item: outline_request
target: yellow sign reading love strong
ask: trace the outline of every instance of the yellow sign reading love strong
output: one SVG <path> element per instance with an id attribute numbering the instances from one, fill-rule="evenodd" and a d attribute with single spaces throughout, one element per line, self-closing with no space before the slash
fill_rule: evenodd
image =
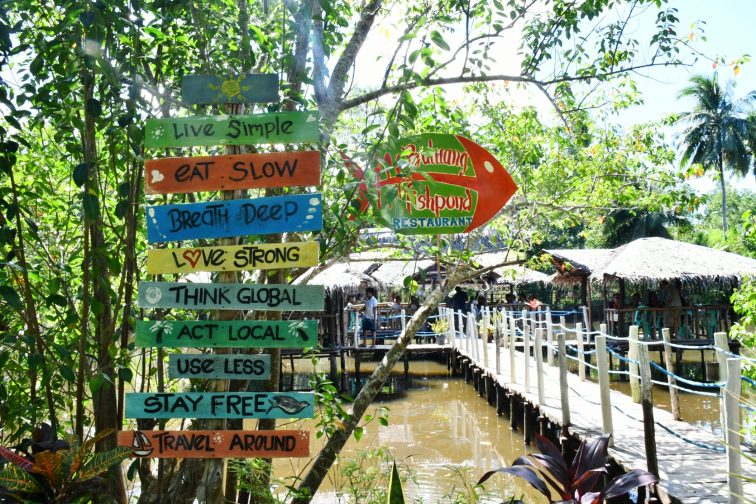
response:
<path id="1" fill-rule="evenodd" d="M 148 274 L 186 273 L 199 272 L 256 270 L 263 269 L 276 269 L 317 266 L 319 258 L 319 242 L 303 242 L 263 244 L 249 244 L 234 246 L 219 246 L 183 248 L 152 249 L 148 251 L 146 266 Z"/>

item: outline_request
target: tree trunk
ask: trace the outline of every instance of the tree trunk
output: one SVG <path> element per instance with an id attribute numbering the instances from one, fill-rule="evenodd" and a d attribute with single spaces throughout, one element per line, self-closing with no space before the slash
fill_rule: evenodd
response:
<path id="1" fill-rule="evenodd" d="M 718 158 L 718 168 L 721 188 L 722 194 L 722 221 L 723 237 L 723 241 L 726 240 L 727 228 L 727 219 L 726 196 L 726 188 L 722 157 L 721 152 Z"/>

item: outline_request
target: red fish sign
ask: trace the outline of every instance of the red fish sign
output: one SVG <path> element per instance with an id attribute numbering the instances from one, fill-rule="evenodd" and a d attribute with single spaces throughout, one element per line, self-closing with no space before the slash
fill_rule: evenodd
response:
<path id="1" fill-rule="evenodd" d="M 365 180 L 360 189 L 360 202 L 363 211 L 368 207 L 368 197 L 379 210 L 378 214 L 385 225 L 402 234 L 436 234 L 468 232 L 483 225 L 496 215 L 516 191 L 518 187 L 502 165 L 483 147 L 459 135 L 443 134 L 424 134 L 400 140 L 387 149 L 375 168 L 363 174 L 357 168 L 357 176 Z"/>

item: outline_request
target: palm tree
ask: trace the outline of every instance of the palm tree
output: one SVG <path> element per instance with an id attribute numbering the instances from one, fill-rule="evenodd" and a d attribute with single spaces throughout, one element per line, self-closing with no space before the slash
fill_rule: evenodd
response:
<path id="1" fill-rule="evenodd" d="M 678 98 L 692 97 L 695 101 L 692 111 L 681 114 L 675 123 L 683 125 L 681 145 L 683 151 L 682 164 L 700 163 L 705 170 L 716 169 L 719 176 L 722 192 L 722 226 L 724 235 L 727 230 L 725 182 L 724 171 L 726 166 L 742 176 L 748 173 L 750 165 L 749 143 L 753 143 L 756 136 L 756 126 L 746 117 L 756 99 L 756 90 L 736 101 L 733 96 L 734 82 L 730 80 L 723 88 L 719 83 L 715 72 L 711 78 L 701 75 L 693 76 L 690 80 L 690 85 L 679 93 Z"/>

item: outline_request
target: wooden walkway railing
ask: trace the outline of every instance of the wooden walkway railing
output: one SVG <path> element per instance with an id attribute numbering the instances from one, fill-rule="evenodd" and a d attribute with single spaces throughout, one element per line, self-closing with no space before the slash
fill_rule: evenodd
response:
<path id="1" fill-rule="evenodd" d="M 756 477 L 753 449 L 742 444 L 741 414 L 753 415 L 754 411 L 741 398 L 741 357 L 730 353 L 725 333 L 716 333 L 715 344 L 706 347 L 716 352 L 719 365 L 719 381 L 713 383 L 694 381 L 674 374 L 671 364 L 671 351 L 700 350 L 701 346 L 672 343 L 668 330 L 664 330 L 662 341 L 645 341 L 638 338 L 638 326 L 631 326 L 627 337 L 609 335 L 604 324 L 599 331 L 590 332 L 577 323 L 574 328 L 553 320 L 551 313 L 517 312 L 484 309 L 481 321 L 442 308 L 440 317 L 447 319 L 447 340 L 461 357 L 468 360 L 487 379 L 492 381 L 508 395 L 518 394 L 533 408 L 561 426 L 564 433 L 570 432 L 582 438 L 610 432 L 613 436 L 612 458 L 626 469 L 643 468 L 657 475 L 661 481 L 655 491 L 663 502 L 706 503 L 726 502 L 735 503 L 751 502 L 756 496 L 756 484 L 743 479 Z M 721 401 L 724 439 L 680 420 L 679 402 L 676 397 L 679 390 L 689 393 L 703 394 Z M 673 413 L 653 406 L 652 385 L 669 386 Z M 610 389 L 611 375 L 624 375 L 629 378 L 632 394 L 628 396 Z M 649 349 L 663 346 L 666 365 L 661 366 L 649 359 Z M 610 354 L 617 358 L 625 369 L 610 369 Z M 568 372 L 568 360 L 577 361 L 578 375 Z M 613 349 L 618 343 L 629 347 L 627 357 Z M 667 377 L 663 383 L 652 378 L 652 370 Z M 589 381 L 589 370 L 596 375 L 597 383 Z"/>

